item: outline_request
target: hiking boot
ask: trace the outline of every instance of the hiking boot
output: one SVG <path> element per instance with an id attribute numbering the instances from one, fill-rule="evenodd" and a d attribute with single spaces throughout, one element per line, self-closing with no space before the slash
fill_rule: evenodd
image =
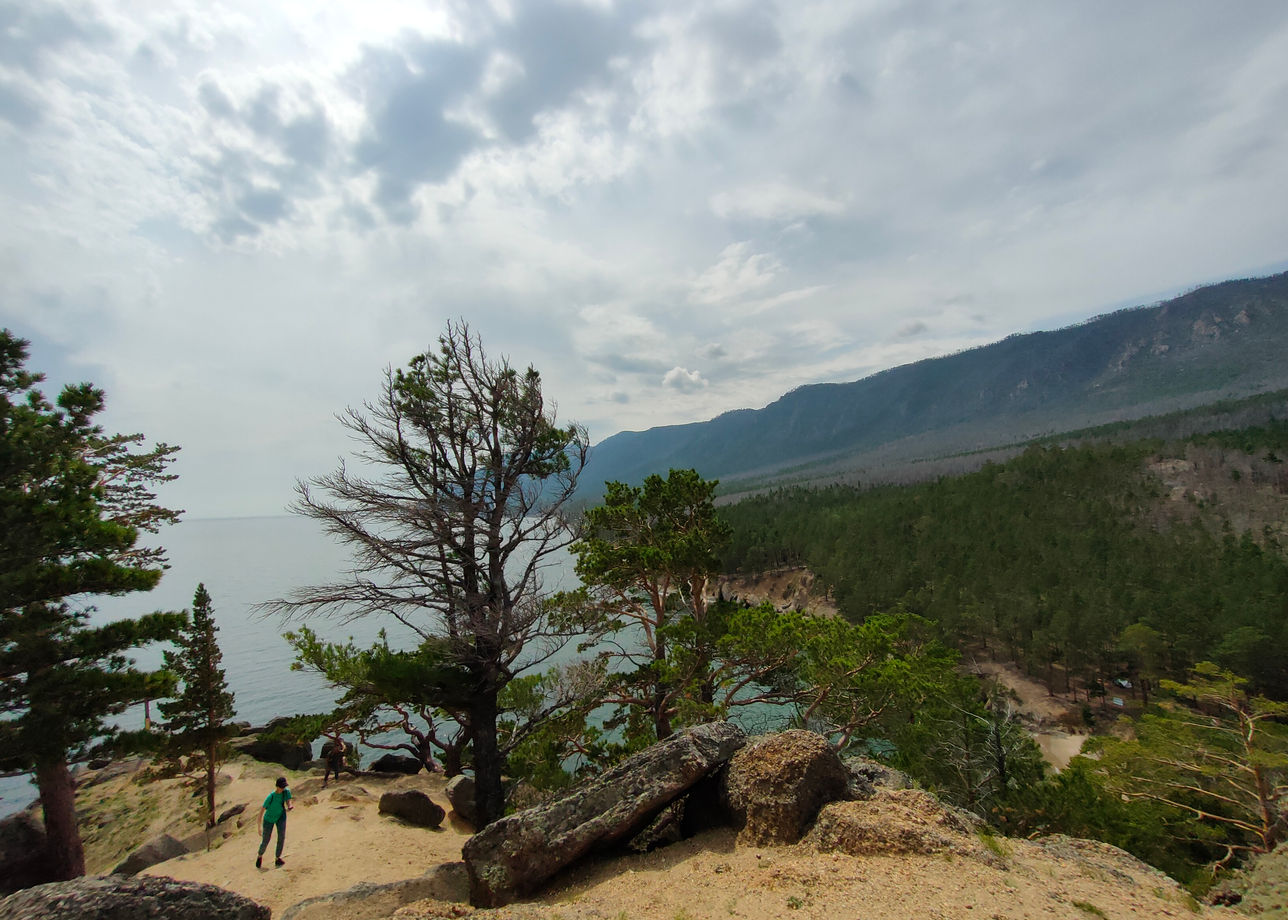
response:
<path id="1" fill-rule="evenodd" d="M 255 863 L 256 868 L 262 868 L 262 856 L 257 856 Z"/>
<path id="2" fill-rule="evenodd" d="M 275 866 L 280 867 L 284 865 L 284 859 L 280 857 L 275 859 Z"/>

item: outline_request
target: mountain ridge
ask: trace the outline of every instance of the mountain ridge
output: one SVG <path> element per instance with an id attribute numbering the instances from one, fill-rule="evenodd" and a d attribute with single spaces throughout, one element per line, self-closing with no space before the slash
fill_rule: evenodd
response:
<path id="1" fill-rule="evenodd" d="M 1070 429 L 1135 418 L 1288 387 L 1288 272 L 1261 278 L 1231 280 L 1204 286 L 1154 305 L 1121 309 L 1055 330 L 1012 334 L 994 343 L 885 370 L 856 381 L 810 384 L 795 388 L 761 409 L 735 409 L 708 420 L 619 433 L 595 445 L 588 468 L 589 482 L 616 479 L 634 483 L 672 467 L 695 467 L 703 476 L 734 480 L 754 473 L 761 476 L 829 454 L 837 462 L 913 440 L 918 452 L 978 450 Z"/>

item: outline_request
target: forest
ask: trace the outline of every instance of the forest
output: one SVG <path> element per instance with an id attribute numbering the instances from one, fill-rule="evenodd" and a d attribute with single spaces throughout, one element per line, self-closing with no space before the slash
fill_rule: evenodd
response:
<path id="1" fill-rule="evenodd" d="M 1096 692 L 1114 677 L 1181 677 L 1197 660 L 1210 659 L 1252 679 L 1254 688 L 1276 698 L 1288 698 L 1288 576 L 1282 510 L 1261 520 L 1254 512 L 1283 508 L 1288 479 L 1281 457 L 1288 455 L 1288 426 L 1282 422 L 1238 431 L 1203 434 L 1181 443 L 1090 444 L 1071 448 L 1033 446 L 1015 459 L 959 477 L 903 487 L 798 489 L 777 491 L 721 509 L 734 534 L 722 561 L 726 571 L 756 571 L 787 565 L 807 565 L 829 586 L 842 613 L 855 620 L 897 604 L 936 623 L 945 639 L 962 648 L 981 644 L 1062 690 L 1073 684 Z M 1163 476 L 1171 470 L 1190 471 L 1195 484 L 1170 490 Z M 1227 506 L 1260 525 L 1254 530 L 1233 527 Z"/>
<path id="2" fill-rule="evenodd" d="M 1288 424 L 1272 420 L 1261 426 L 1196 434 L 1184 439 L 1035 444 L 1007 462 L 987 464 L 974 473 L 914 485 L 780 489 L 720 509 L 732 536 L 721 562 L 726 572 L 758 572 L 786 566 L 806 566 L 818 576 L 844 617 L 857 623 L 895 608 L 932 624 L 940 641 L 963 654 L 1012 662 L 1055 692 L 1082 694 L 1082 729 L 1095 732 L 1068 770 L 1050 776 L 1022 759 L 1023 741 L 1010 745 L 1012 775 L 990 802 L 971 800 L 980 778 L 962 779 L 955 765 L 1008 746 L 998 734 L 1008 723 L 1005 702 L 986 689 L 953 720 L 918 714 L 907 731 L 895 733 L 893 759 L 948 799 L 973 808 L 1010 833 L 1068 833 L 1112 842 L 1202 889 L 1250 853 L 1273 850 L 1288 830 L 1282 803 L 1288 788 L 1288 542 L 1286 538 Z M 957 738 L 971 711 L 985 739 L 973 756 Z"/>

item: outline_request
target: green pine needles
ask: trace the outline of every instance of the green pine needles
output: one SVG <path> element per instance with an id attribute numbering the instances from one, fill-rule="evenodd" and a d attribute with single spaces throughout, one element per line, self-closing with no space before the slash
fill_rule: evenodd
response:
<path id="1" fill-rule="evenodd" d="M 99 750 L 121 749 L 141 740 L 107 721 L 137 701 L 169 695 L 175 682 L 170 674 L 137 670 L 126 654 L 142 645 L 171 638 L 183 624 L 182 613 L 158 613 L 96 626 L 90 623 L 84 596 L 151 590 L 159 579 L 165 562 L 162 549 L 136 546 L 140 531 L 155 533 L 161 525 L 177 520 L 179 512 L 158 507 L 152 488 L 173 477 L 165 471 L 177 448 L 162 444 L 140 451 L 143 435 L 107 435 L 93 420 L 106 404 L 103 392 L 86 383 L 65 387 L 53 404 L 35 387 L 44 377 L 25 368 L 28 342 L 0 329 L 0 753 L 0 770 L 11 775 L 34 773 L 40 791 L 48 842 L 44 862 L 50 880 L 73 878 L 85 872 L 69 765 Z"/>
<path id="2" fill-rule="evenodd" d="M 210 595 L 203 584 L 199 584 L 194 594 L 192 616 L 174 642 L 179 650 L 164 652 L 165 667 L 182 681 L 183 689 L 173 701 L 161 703 L 158 708 L 170 733 L 168 751 L 173 756 L 191 755 L 197 756 L 204 767 L 206 791 L 206 827 L 214 826 L 215 790 L 218 764 L 227 757 L 227 740 L 236 729 L 226 723 L 234 715 L 234 695 L 228 688 L 221 662 L 222 656 L 218 643 Z"/>

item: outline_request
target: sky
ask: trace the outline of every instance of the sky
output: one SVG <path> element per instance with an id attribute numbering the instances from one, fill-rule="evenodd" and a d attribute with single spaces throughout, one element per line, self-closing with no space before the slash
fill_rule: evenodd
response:
<path id="1" fill-rule="evenodd" d="M 1150 302 L 1201 283 L 1288 268 L 1288 4 L 1281 2 L 1101 2 L 815 2 L 416 2 L 0 0 L 0 324 L 32 342 L 31 366 L 58 382 L 90 380 L 108 392 L 105 426 L 182 446 L 177 480 L 162 497 L 197 518 L 281 514 L 297 480 L 330 472 L 354 447 L 334 416 L 377 395 L 384 372 L 432 346 L 448 320 L 466 319 L 491 355 L 537 368 L 561 419 L 582 422 L 595 442 L 622 430 L 702 420 L 734 408 L 762 406 L 800 384 L 846 380 L 1030 330 L 1056 328 L 1123 305 Z"/>

